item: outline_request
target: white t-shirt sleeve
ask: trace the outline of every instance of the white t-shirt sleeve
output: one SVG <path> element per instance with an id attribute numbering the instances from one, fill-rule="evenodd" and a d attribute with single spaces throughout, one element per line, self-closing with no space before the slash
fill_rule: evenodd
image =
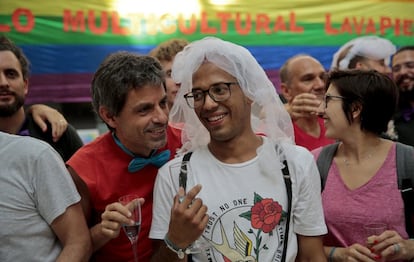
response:
<path id="1" fill-rule="evenodd" d="M 170 166 L 177 163 L 181 163 L 181 158 L 177 158 L 169 162 L 161 168 L 159 169 L 157 177 L 155 182 L 153 196 L 153 215 L 150 233 L 148 238 L 155 239 L 164 239 L 166 233 L 167 233 L 169 225 L 171 209 L 174 202 L 174 198 L 177 193 L 177 189 L 174 182 L 173 180 L 178 180 L 178 173 L 173 175 L 170 174 Z"/>
<path id="2" fill-rule="evenodd" d="M 324 216 L 321 197 L 321 185 L 320 176 L 313 156 L 307 149 L 300 147 L 295 147 L 295 151 L 290 151 L 296 155 L 291 154 L 288 163 L 291 174 L 293 186 L 293 202 L 292 213 L 294 232 L 300 235 L 309 236 L 317 236 L 327 234 L 327 228 L 325 224 Z"/>

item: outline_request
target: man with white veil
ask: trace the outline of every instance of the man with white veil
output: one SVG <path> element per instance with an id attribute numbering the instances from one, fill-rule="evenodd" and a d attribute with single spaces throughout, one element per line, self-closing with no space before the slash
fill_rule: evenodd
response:
<path id="1" fill-rule="evenodd" d="M 266 74 L 248 50 L 238 45 L 212 37 L 208 37 L 190 44 L 176 56 L 172 70 L 173 77 L 181 86 L 170 114 L 170 124 L 183 130 L 183 145 L 182 152 L 186 154 L 170 161 L 159 170 L 154 190 L 153 217 L 150 235 L 158 247 L 152 261 L 186 261 L 191 253 L 193 261 L 295 261 L 296 256 L 299 261 L 327 261 L 323 252 L 321 235 L 327 232 L 322 212 L 319 175 L 311 154 L 306 149 L 293 145 L 293 130 L 290 118 Z M 290 180 L 283 175 L 287 175 L 286 159 Z"/>
<path id="2" fill-rule="evenodd" d="M 396 51 L 395 45 L 387 39 L 371 35 L 369 36 L 363 36 L 355 38 L 346 43 L 334 54 L 331 66 L 331 69 L 338 69 L 343 70 L 348 69 L 375 70 L 381 73 L 386 74 L 391 73 L 390 62 L 390 58 Z"/>

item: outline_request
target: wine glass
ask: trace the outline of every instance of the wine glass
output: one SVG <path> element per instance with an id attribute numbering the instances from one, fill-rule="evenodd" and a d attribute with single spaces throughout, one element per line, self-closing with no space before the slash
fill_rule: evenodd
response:
<path id="1" fill-rule="evenodd" d="M 129 225 L 123 225 L 123 229 L 125 233 L 129 239 L 131 243 L 134 257 L 134 262 L 138 261 L 137 245 L 141 224 L 141 210 L 140 203 L 138 200 L 139 196 L 131 194 L 130 195 L 126 195 L 119 198 L 119 202 L 123 205 L 127 207 L 130 211 L 132 215 L 130 219 L 134 220 L 135 224 L 131 226 Z"/>
<path id="2" fill-rule="evenodd" d="M 188 182 L 187 180 L 191 177 L 192 173 L 191 167 L 189 161 L 182 161 L 184 162 L 179 162 L 171 165 L 169 166 L 169 170 L 170 178 L 176 191 L 177 193 L 180 186 L 181 186 L 186 190 Z M 209 243 L 202 237 L 204 236 L 199 236 L 201 237 L 194 242 L 188 247 L 189 253 L 193 254 L 197 254 L 210 247 Z M 180 178 L 180 172 L 183 172 L 184 177 Z M 186 167 L 187 168 L 182 169 L 182 165 L 183 163 Z M 181 200 L 180 203 L 182 202 Z"/>

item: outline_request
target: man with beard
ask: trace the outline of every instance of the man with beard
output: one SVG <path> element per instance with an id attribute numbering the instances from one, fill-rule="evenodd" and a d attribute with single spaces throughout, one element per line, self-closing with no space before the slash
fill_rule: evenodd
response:
<path id="1" fill-rule="evenodd" d="M 58 142 L 52 133 L 51 127 L 46 133 L 35 122 L 35 118 L 30 114 L 26 115 L 24 108 L 25 98 L 28 92 L 29 62 L 23 53 L 21 49 L 4 36 L 0 37 L 0 131 L 6 132 L 12 134 L 31 136 L 49 143 L 61 156 L 66 162 L 73 153 L 82 146 L 82 141 L 74 128 L 70 124 L 64 133 Z M 66 120 L 61 117 L 61 123 L 66 124 Z"/>
<path id="2" fill-rule="evenodd" d="M 393 78 L 400 90 L 400 97 L 398 111 L 394 119 L 394 125 L 396 134 L 398 137 L 398 141 L 409 145 L 414 146 L 414 70 L 414 46 L 406 46 L 400 48 L 393 57 L 392 62 L 392 74 Z"/>

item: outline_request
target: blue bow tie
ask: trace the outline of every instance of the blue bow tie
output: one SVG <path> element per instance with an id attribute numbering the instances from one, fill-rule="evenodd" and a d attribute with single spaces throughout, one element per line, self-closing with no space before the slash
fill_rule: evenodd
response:
<path id="1" fill-rule="evenodd" d="M 122 144 L 113 132 L 113 137 L 115 142 L 124 152 L 133 157 L 131 161 L 128 166 L 128 171 L 132 173 L 138 171 L 146 166 L 146 165 L 151 164 L 159 168 L 160 167 L 165 164 L 169 160 L 170 156 L 170 152 L 169 150 L 165 150 L 157 154 L 156 155 L 156 150 L 154 150 L 149 158 L 143 158 L 135 155 Z"/>

